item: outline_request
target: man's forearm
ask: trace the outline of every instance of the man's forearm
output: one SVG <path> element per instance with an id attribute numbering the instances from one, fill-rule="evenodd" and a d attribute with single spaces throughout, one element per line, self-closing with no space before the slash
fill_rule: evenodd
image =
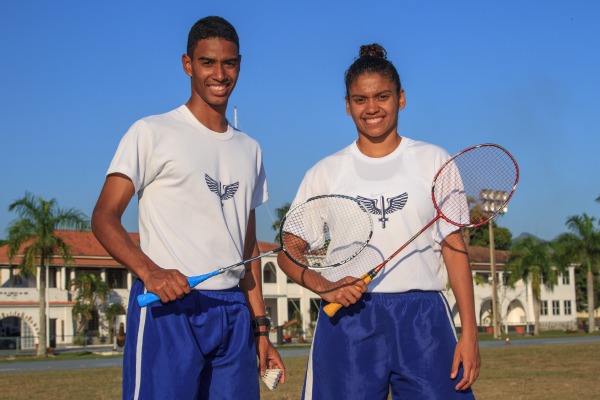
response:
<path id="1" fill-rule="evenodd" d="M 149 265 L 147 256 L 142 251 L 133 241 L 128 233 L 121 224 L 118 217 L 100 209 L 95 209 L 92 219 L 92 230 L 95 236 L 100 243 L 113 258 L 143 280 L 147 271 L 152 268 Z"/>
<path id="2" fill-rule="evenodd" d="M 262 290 L 261 269 L 261 264 L 260 259 L 251 262 L 249 266 L 247 265 L 245 276 L 240 282 L 240 287 L 246 296 L 250 313 L 252 318 L 266 315 L 266 308 L 265 308 Z"/>

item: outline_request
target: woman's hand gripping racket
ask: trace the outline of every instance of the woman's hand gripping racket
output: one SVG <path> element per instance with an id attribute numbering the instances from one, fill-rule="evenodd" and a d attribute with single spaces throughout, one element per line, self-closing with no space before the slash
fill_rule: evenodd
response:
<path id="1" fill-rule="evenodd" d="M 434 178 L 431 189 L 433 204 L 437 212 L 436 217 L 429 222 L 424 227 L 384 261 L 361 277 L 368 285 L 384 266 L 440 218 L 460 228 L 476 227 L 484 224 L 504 210 L 514 193 L 519 179 L 519 170 L 517 162 L 507 150 L 497 144 L 481 144 L 466 149 L 453 156 L 440 168 Z M 332 318 L 343 306 L 338 303 L 330 303 L 324 307 L 324 312 Z"/>
<path id="2" fill-rule="evenodd" d="M 322 270 L 339 266 L 344 264 L 358 255 L 368 244 L 372 235 L 372 221 L 369 213 L 360 201 L 352 197 L 340 195 L 326 195 L 313 197 L 291 209 L 284 218 L 280 226 L 279 237 L 281 246 L 273 250 L 206 274 L 187 278 L 191 288 L 212 277 L 260 258 L 283 250 L 292 261 L 305 268 L 316 270 Z M 155 293 L 146 293 L 138 296 L 138 303 L 142 308 L 161 299 Z"/>

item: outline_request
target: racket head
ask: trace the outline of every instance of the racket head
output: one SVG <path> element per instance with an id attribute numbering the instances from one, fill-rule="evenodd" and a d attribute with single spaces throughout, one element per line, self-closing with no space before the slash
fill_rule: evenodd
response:
<path id="1" fill-rule="evenodd" d="M 279 239 L 283 250 L 290 260 L 302 267 L 314 270 L 324 270 L 342 265 L 353 259 L 368 245 L 373 233 L 373 223 L 369 212 L 359 200 L 353 197 L 335 194 L 312 197 L 306 201 L 291 208 L 282 221 L 279 234 Z"/>
<path id="2" fill-rule="evenodd" d="M 519 167 L 513 156 L 504 148 L 496 144 L 487 143 L 468 148 L 451 157 L 440 169 L 434 179 L 432 186 L 432 197 L 434 205 L 441 218 L 456 226 L 464 228 L 476 227 L 484 224 L 497 215 L 506 211 L 508 203 L 511 199 L 516 189 L 519 179 Z"/>

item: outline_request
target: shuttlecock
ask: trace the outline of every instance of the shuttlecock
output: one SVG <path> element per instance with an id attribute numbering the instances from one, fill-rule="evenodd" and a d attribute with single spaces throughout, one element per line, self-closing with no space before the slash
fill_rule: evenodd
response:
<path id="1" fill-rule="evenodd" d="M 267 386 L 270 390 L 274 390 L 278 384 L 282 374 L 282 370 L 280 369 L 267 369 L 264 374 L 261 378 L 262 380 Z"/>

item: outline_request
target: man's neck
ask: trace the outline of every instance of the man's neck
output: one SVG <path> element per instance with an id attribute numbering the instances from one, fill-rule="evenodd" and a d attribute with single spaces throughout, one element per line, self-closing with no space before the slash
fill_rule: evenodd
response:
<path id="1" fill-rule="evenodd" d="M 210 130 L 220 133 L 225 133 L 228 129 L 228 122 L 225 113 L 227 105 L 226 104 L 217 108 L 218 107 L 213 107 L 202 101 L 198 101 L 191 97 L 186 104 L 191 113 L 195 116 L 197 120 Z"/>

